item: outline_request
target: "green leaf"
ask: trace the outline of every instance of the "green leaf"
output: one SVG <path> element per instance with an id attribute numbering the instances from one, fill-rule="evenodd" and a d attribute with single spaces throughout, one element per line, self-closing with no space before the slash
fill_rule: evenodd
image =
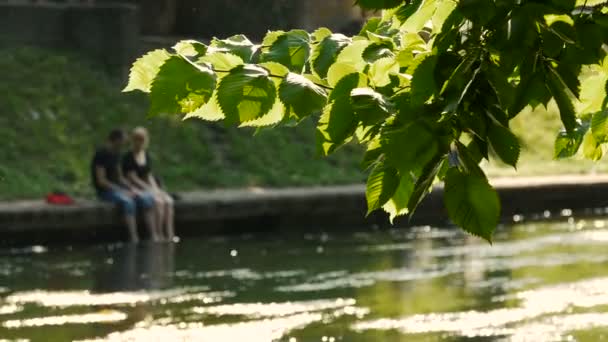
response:
<path id="1" fill-rule="evenodd" d="M 378 60 L 372 64 L 370 68 L 368 73 L 370 77 L 371 83 L 376 87 L 383 87 L 391 83 L 390 75 L 394 75 L 399 73 L 399 65 L 395 58 L 387 57 Z"/>
<path id="2" fill-rule="evenodd" d="M 227 74 L 231 70 L 239 66 L 244 64 L 243 60 L 239 56 L 229 53 L 215 52 L 204 56 L 199 59 L 198 63 L 207 63 L 211 65 L 213 69 L 220 73 L 220 77 L 223 74 Z"/>
<path id="3" fill-rule="evenodd" d="M 554 156 L 555 159 L 561 159 L 570 157 L 575 155 L 579 149 L 581 145 L 584 136 L 588 130 L 589 127 L 586 125 L 577 125 L 574 130 L 570 133 L 564 130 L 559 133 L 556 139 L 555 145 Z"/>
<path id="4" fill-rule="evenodd" d="M 269 112 L 261 117 L 253 120 L 244 122 L 239 125 L 239 127 L 262 127 L 274 125 L 280 123 L 284 118 L 285 112 L 285 108 L 284 104 L 279 101 L 275 101 L 273 106 Z"/>
<path id="5" fill-rule="evenodd" d="M 351 39 L 341 34 L 332 34 L 326 37 L 313 49 L 311 61 L 313 71 L 321 78 L 325 78 L 330 67 L 336 60 L 337 57 L 341 50 L 347 46 L 350 42 Z"/>
<path id="6" fill-rule="evenodd" d="M 289 73 L 279 87 L 279 96 L 282 102 L 286 105 L 289 112 L 294 114 L 298 119 L 302 119 L 308 116 L 322 111 L 327 102 L 327 96 L 324 90 L 303 76 L 292 73 Z"/>
<path id="7" fill-rule="evenodd" d="M 383 154 L 379 139 L 375 138 L 370 141 L 367 145 L 367 148 L 362 160 L 361 165 L 362 169 L 367 170 L 377 162 Z"/>
<path id="8" fill-rule="evenodd" d="M 576 126 L 576 115 L 574 105 L 572 99 L 574 96 L 560 76 L 553 68 L 549 67 L 548 80 L 548 86 L 557 104 L 560 111 L 560 116 L 565 128 L 567 132 L 572 132 Z"/>
<path id="9" fill-rule="evenodd" d="M 424 103 L 434 95 L 437 89 L 434 77 L 434 74 L 437 61 L 437 56 L 431 55 L 423 59 L 413 72 L 411 84 L 411 100 L 412 104 L 417 104 L 419 105 Z"/>
<path id="10" fill-rule="evenodd" d="M 488 136 L 493 149 L 503 162 L 515 168 L 516 168 L 520 153 L 521 148 L 517 137 L 507 128 L 498 124 L 494 124 L 489 127 Z"/>
<path id="11" fill-rule="evenodd" d="M 345 76 L 354 73 L 358 73 L 356 68 L 349 64 L 340 62 L 335 62 L 337 63 L 332 64 L 328 71 L 327 76 L 327 82 L 330 87 L 335 87 L 340 80 Z"/>
<path id="12" fill-rule="evenodd" d="M 400 174 L 404 175 L 412 172 L 416 173 L 429 163 L 438 152 L 438 144 L 436 136 L 426 124 L 420 121 L 416 121 L 402 128 L 388 128 L 382 134 L 381 143 L 387 157 L 387 161 L 398 169 Z"/>
<path id="13" fill-rule="evenodd" d="M 407 13 L 404 18 L 403 25 L 402 23 L 401 29 L 408 32 L 417 32 L 421 31 L 424 27 L 432 18 L 436 11 L 438 7 L 437 0 L 421 0 L 423 1 L 418 1 L 419 5 L 417 6 L 416 2 L 413 2 L 411 6 L 404 7 L 404 12 L 402 13 Z M 415 8 L 415 11 L 411 11 Z"/>
<path id="14" fill-rule="evenodd" d="M 592 118 L 591 125 L 591 130 L 594 137 L 596 141 L 600 143 L 604 143 L 608 142 L 608 107 L 605 110 L 595 113 Z"/>
<path id="15" fill-rule="evenodd" d="M 583 155 L 588 159 L 595 161 L 597 161 L 601 159 L 603 155 L 602 149 L 599 143 L 596 141 L 592 132 L 588 132 L 585 136 L 583 140 Z"/>
<path id="16" fill-rule="evenodd" d="M 411 196 L 407 205 L 410 215 L 413 215 L 420 204 L 425 197 L 432 189 L 433 183 L 442 167 L 445 156 L 441 155 L 438 155 L 429 163 L 424 167 L 414 186 Z"/>
<path id="17" fill-rule="evenodd" d="M 272 109 L 276 98 L 276 91 L 274 83 L 270 78 L 267 70 L 257 66 L 251 65 L 243 65 L 232 69 L 229 74 L 222 79 L 218 87 L 218 102 L 223 111 L 226 116 L 226 122 L 239 124 L 262 117 Z"/>
<path id="18" fill-rule="evenodd" d="M 400 178 L 396 169 L 392 167 L 388 167 L 381 162 L 376 165 L 369 176 L 367 182 L 366 195 L 368 210 L 367 215 L 380 208 L 393 196 L 399 185 Z"/>
<path id="19" fill-rule="evenodd" d="M 190 57 L 201 56 L 205 55 L 208 49 L 206 45 L 200 42 L 193 40 L 182 40 L 173 46 L 174 51 L 179 54 L 183 56 Z"/>
<path id="20" fill-rule="evenodd" d="M 211 43 L 210 46 L 214 48 L 214 52 L 218 52 L 229 53 L 238 56 L 246 63 L 251 62 L 254 54 L 258 47 L 251 42 L 248 38 L 243 35 L 236 35 L 223 40 L 221 40 L 214 38 Z"/>
<path id="21" fill-rule="evenodd" d="M 355 131 L 357 124 L 356 118 L 350 100 L 350 94 L 353 89 L 359 86 L 362 77 L 357 73 L 353 73 L 342 78 L 338 83 L 330 95 L 329 103 L 325 108 L 317 126 L 317 149 L 323 155 L 327 155 L 346 142 L 350 140 Z"/>
<path id="22" fill-rule="evenodd" d="M 362 54 L 363 59 L 367 62 L 372 63 L 382 58 L 394 57 L 395 55 L 392 50 L 392 47 L 386 44 L 378 43 L 374 43 L 366 47 Z"/>
<path id="23" fill-rule="evenodd" d="M 128 83 L 123 91 L 126 92 L 137 90 L 144 92 L 150 92 L 151 85 L 160 68 L 171 56 L 165 49 L 159 49 L 150 52 L 136 60 L 131 69 Z"/>
<path id="24" fill-rule="evenodd" d="M 289 69 L 283 65 L 275 62 L 263 62 L 256 65 L 264 68 L 268 71 L 270 76 L 277 87 L 282 83 L 284 77 L 286 77 L 289 73 Z"/>
<path id="25" fill-rule="evenodd" d="M 465 87 L 472 78 L 471 74 L 474 63 L 478 61 L 480 57 L 480 53 L 477 49 L 470 54 L 469 53 L 452 73 L 449 78 L 444 84 L 441 90 L 441 95 L 445 94 L 446 90 L 454 88 L 460 93 L 464 92 Z"/>
<path id="26" fill-rule="evenodd" d="M 152 84 L 150 92 L 150 114 L 168 113 L 172 114 L 177 113 L 189 113 L 195 111 L 206 103 L 211 97 L 216 84 L 216 76 L 209 68 L 196 65 L 179 56 L 173 56 L 163 64 Z"/>
<path id="27" fill-rule="evenodd" d="M 353 109 L 359 121 L 360 121 L 365 125 L 373 125 L 387 118 L 387 117 L 395 112 L 394 106 L 386 97 L 370 88 L 357 88 L 351 91 L 351 100 Z"/>
<path id="28" fill-rule="evenodd" d="M 339 63 L 347 64 L 351 66 L 358 72 L 362 72 L 367 65 L 366 61 L 363 57 L 363 53 L 371 43 L 369 40 L 356 40 L 358 41 L 353 41 L 350 45 L 346 46 L 338 55 L 336 59 L 336 64 Z"/>
<path id="29" fill-rule="evenodd" d="M 449 168 L 445 181 L 445 188 L 444 199 L 446 208 L 449 216 L 455 224 L 470 233 L 491 242 L 493 232 L 499 222 L 500 214 L 500 201 L 498 195 L 488 182 L 486 178 L 480 175 L 463 173 L 457 168 Z"/>
<path id="30" fill-rule="evenodd" d="M 321 27 L 314 31 L 311 36 L 315 42 L 320 42 L 327 37 L 331 36 L 332 35 L 332 31 L 325 27 Z"/>
<path id="31" fill-rule="evenodd" d="M 310 41 L 310 37 L 306 31 L 300 30 L 292 30 L 278 37 L 267 50 L 262 55 L 261 60 L 280 63 L 284 65 L 294 72 L 300 73 L 303 71 L 310 54 L 310 49 L 309 45 Z"/>
<path id="32" fill-rule="evenodd" d="M 399 182 L 399 185 L 391 199 L 383 206 L 383 210 L 389 214 L 389 218 L 391 223 L 393 223 L 395 218 L 399 216 L 405 215 L 409 213 L 408 205 L 414 188 L 414 181 L 411 175 L 407 174 L 402 176 Z"/>
<path id="33" fill-rule="evenodd" d="M 225 118 L 225 116 L 222 111 L 218 103 L 217 96 L 217 91 L 215 91 L 212 96 L 210 100 L 201 107 L 194 111 L 189 113 L 184 116 L 184 120 L 195 118 L 200 119 L 205 121 L 209 121 L 213 122 L 221 120 Z"/>

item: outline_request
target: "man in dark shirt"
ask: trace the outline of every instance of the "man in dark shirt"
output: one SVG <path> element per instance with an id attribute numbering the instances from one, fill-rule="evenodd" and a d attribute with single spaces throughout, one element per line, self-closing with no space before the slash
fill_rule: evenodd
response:
<path id="1" fill-rule="evenodd" d="M 126 136 L 123 131 L 118 129 L 110 132 L 106 144 L 97 150 L 91 164 L 91 173 L 93 184 L 99 198 L 102 200 L 117 204 L 121 207 L 128 229 L 129 237 L 132 242 L 139 242 L 136 221 L 136 211 L 138 207 L 142 209 L 145 222 L 151 237 L 154 241 L 158 241 L 156 225 L 154 213 L 154 198 L 151 194 L 137 190 L 128 183 L 123 176 L 120 166 L 120 153 L 122 148 L 126 141 Z"/>

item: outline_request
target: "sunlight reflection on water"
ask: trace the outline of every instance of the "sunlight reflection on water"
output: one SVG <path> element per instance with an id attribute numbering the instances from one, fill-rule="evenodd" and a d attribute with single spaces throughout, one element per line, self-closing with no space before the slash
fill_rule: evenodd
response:
<path id="1" fill-rule="evenodd" d="M 608 221 L 592 219 L 553 224 L 535 223 L 502 228 L 492 246 L 452 229 L 419 228 L 348 234 L 309 234 L 296 240 L 243 238 L 208 241 L 184 241 L 178 245 L 115 246 L 111 248 L 60 253 L 48 248 L 42 254 L 28 248 L 0 260 L 0 337 L 12 341 L 37 337 L 48 333 L 48 341 L 238 341 L 428 341 L 466 338 L 512 342 L 577 340 L 595 342 L 608 327 L 608 255 L 604 251 L 608 244 Z M 592 338 L 573 337 L 577 331 L 588 332 Z"/>

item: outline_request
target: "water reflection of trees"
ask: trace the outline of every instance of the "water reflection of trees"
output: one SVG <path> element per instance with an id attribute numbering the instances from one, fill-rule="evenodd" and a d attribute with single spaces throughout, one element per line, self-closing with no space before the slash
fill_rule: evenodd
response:
<path id="1" fill-rule="evenodd" d="M 484 311 L 500 306 L 493 298 L 506 294 L 506 288 L 503 283 L 511 280 L 511 270 L 493 267 L 491 259 L 485 259 L 476 253 L 474 247 L 480 243 L 479 239 L 466 235 L 458 235 L 454 237 L 436 237 L 423 235 L 411 238 L 411 248 L 375 255 L 373 268 L 378 271 L 389 270 L 402 270 L 402 272 L 429 273 L 429 277 L 408 281 L 378 281 L 372 286 L 358 289 L 356 297 L 359 306 L 372 308 L 370 318 L 396 318 L 419 314 L 475 310 Z M 401 335 L 394 331 L 367 331 L 361 337 L 376 340 L 385 340 L 406 341 L 425 340 L 431 336 L 421 335 L 416 337 Z M 460 252 L 450 251 L 451 248 L 457 248 L 473 246 L 470 251 Z M 440 272 L 446 270 L 446 275 L 430 275 L 435 271 Z M 459 337 L 452 337 L 457 341 Z"/>

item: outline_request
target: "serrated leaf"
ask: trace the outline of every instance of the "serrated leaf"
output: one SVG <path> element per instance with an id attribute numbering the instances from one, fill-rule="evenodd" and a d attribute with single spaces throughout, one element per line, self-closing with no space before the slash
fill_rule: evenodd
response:
<path id="1" fill-rule="evenodd" d="M 194 111 L 189 113 L 184 116 L 184 120 L 195 118 L 207 121 L 215 122 L 224 119 L 225 117 L 218 103 L 217 96 L 217 91 L 215 91 L 212 96 L 210 100 L 201 107 Z"/>
<path id="2" fill-rule="evenodd" d="M 349 65 L 353 67 L 358 72 L 362 72 L 367 64 L 363 57 L 363 53 L 368 46 L 370 46 L 371 42 L 367 40 L 358 40 L 345 47 L 338 55 L 336 59 L 336 63 L 344 63 Z"/>
<path id="3" fill-rule="evenodd" d="M 367 62 L 372 63 L 382 58 L 387 58 L 394 57 L 395 55 L 392 50 L 392 48 L 386 44 L 378 43 L 373 43 L 364 50 L 362 55 L 364 60 Z"/>
<path id="4" fill-rule="evenodd" d="M 268 71 L 270 76 L 277 87 L 282 83 L 284 77 L 289 73 L 289 69 L 283 65 L 275 62 L 266 62 L 257 64 L 258 66 L 262 67 Z"/>
<path id="5" fill-rule="evenodd" d="M 321 28 L 316 29 L 311 35 L 315 42 L 320 42 L 327 37 L 331 36 L 332 35 L 332 31 L 325 27 L 321 27 Z"/>
<path id="6" fill-rule="evenodd" d="M 327 96 L 324 90 L 303 76 L 292 73 L 289 73 L 279 87 L 279 96 L 282 102 L 287 106 L 287 110 L 295 115 L 300 119 L 302 119 L 308 116 L 322 111 L 327 102 Z"/>
<path id="7" fill-rule="evenodd" d="M 243 35 L 236 35 L 222 40 L 215 38 L 213 39 L 210 45 L 212 47 L 218 52 L 229 53 L 235 55 L 239 57 L 246 63 L 251 62 L 254 54 L 258 47 L 254 44 L 246 37 Z"/>
<path id="8" fill-rule="evenodd" d="M 315 46 L 312 53 L 311 62 L 313 71 L 321 78 L 325 78 L 330 67 L 336 60 L 337 57 L 341 50 L 347 46 L 350 42 L 351 39 L 341 34 L 332 34 L 324 38 L 320 43 Z"/>
<path id="9" fill-rule="evenodd" d="M 243 60 L 238 56 L 230 53 L 214 52 L 200 58 L 198 62 L 201 63 L 209 63 L 215 70 L 221 74 L 225 74 L 236 67 L 244 64 Z"/>
<path id="10" fill-rule="evenodd" d="M 386 97 L 370 88 L 357 88 L 351 91 L 351 100 L 353 109 L 359 121 L 360 121 L 365 125 L 373 125 L 386 118 L 395 112 L 394 106 Z"/>
<path id="11" fill-rule="evenodd" d="M 151 85 L 160 68 L 171 56 L 165 49 L 159 49 L 150 52 L 136 60 L 131 69 L 128 84 L 123 90 L 123 92 L 127 92 L 137 90 L 144 92 L 150 92 Z"/>
<path id="12" fill-rule="evenodd" d="M 424 103 L 433 96 L 437 90 L 437 86 L 435 82 L 434 75 L 437 59 L 436 55 L 431 55 L 424 58 L 413 71 L 411 83 L 411 103 L 419 105 Z"/>
<path id="13" fill-rule="evenodd" d="M 394 75 L 399 73 L 399 64 L 394 58 L 386 57 L 387 58 L 382 58 L 373 63 L 370 68 L 368 74 L 372 83 L 376 87 L 383 87 L 390 84 L 391 80 L 390 76 Z"/>
<path id="14" fill-rule="evenodd" d="M 357 126 L 357 122 L 350 100 L 350 92 L 360 84 L 360 75 L 357 73 L 353 73 L 342 78 L 338 83 L 330 95 L 329 104 L 324 108 L 323 113 L 318 123 L 317 130 L 317 143 L 318 151 L 323 155 L 327 155 L 331 153 L 340 146 L 351 139 Z"/>
<path id="15" fill-rule="evenodd" d="M 264 37 L 262 41 L 262 46 L 263 48 L 267 48 L 271 46 L 277 39 L 285 34 L 285 31 L 279 30 L 275 30 L 277 31 L 268 31 Z"/>
<path id="16" fill-rule="evenodd" d="M 190 57 L 201 56 L 205 55 L 208 49 L 206 45 L 200 42 L 193 40 L 182 40 L 173 46 L 173 50 L 177 53 L 183 56 Z"/>
<path id="17" fill-rule="evenodd" d="M 601 159 L 603 155 L 602 149 L 600 145 L 596 140 L 591 132 L 588 132 L 585 136 L 582 143 L 583 147 L 583 154 L 585 158 L 595 161 L 597 161 Z"/>
<path id="18" fill-rule="evenodd" d="M 363 159 L 361 163 L 361 167 L 366 170 L 377 163 L 380 157 L 383 153 L 380 143 L 380 138 L 374 138 L 367 144 L 367 148 L 364 154 Z"/>
<path id="19" fill-rule="evenodd" d="M 345 76 L 351 74 L 359 72 L 357 69 L 349 64 L 340 62 L 335 62 L 337 63 L 332 64 L 328 71 L 327 76 L 327 81 L 330 87 L 335 87 L 338 82 Z"/>
<path id="20" fill-rule="evenodd" d="M 413 215 L 416 210 L 425 197 L 432 189 L 433 183 L 441 169 L 445 156 L 438 155 L 429 163 L 423 168 L 415 183 L 409 200 L 407 206 L 410 215 Z"/>
<path id="21" fill-rule="evenodd" d="M 226 116 L 226 123 L 236 123 L 240 124 L 249 121 L 257 119 L 267 114 L 273 107 L 276 97 L 276 91 L 274 83 L 270 78 L 267 70 L 257 66 L 251 65 L 243 65 L 232 69 L 229 74 L 222 79 L 218 87 L 218 101 L 223 112 Z"/>
<path id="22" fill-rule="evenodd" d="M 262 55 L 261 60 L 268 62 L 276 62 L 284 65 L 292 71 L 299 73 L 303 71 L 310 54 L 310 38 L 307 32 L 302 30 L 293 30 L 283 34 L 276 39 L 272 44 Z"/>
<path id="23" fill-rule="evenodd" d="M 440 33 L 443 26 L 446 21 L 457 7 L 458 3 L 456 1 L 448 0 L 442 0 L 436 9 L 431 19 L 433 32 Z"/>
<path id="24" fill-rule="evenodd" d="M 568 132 L 572 132 L 576 126 L 576 115 L 574 105 L 572 99 L 574 97 L 572 93 L 560 76 L 553 68 L 549 67 L 548 78 L 548 86 L 557 104 L 560 111 L 560 116 L 564 126 Z"/>
<path id="25" fill-rule="evenodd" d="M 165 62 L 159 70 L 157 75 L 152 84 L 150 92 L 150 114 L 168 113 L 170 114 L 179 113 L 189 113 L 195 111 L 206 103 L 211 97 L 216 85 L 216 76 L 209 68 L 196 65 L 178 56 L 173 56 Z"/>
<path id="26" fill-rule="evenodd" d="M 419 5 L 413 4 L 406 9 L 406 11 L 409 9 L 407 18 L 404 19 L 401 29 L 408 32 L 419 32 L 424 28 L 426 24 L 430 22 L 438 7 L 437 0 L 421 0 L 423 1 L 418 1 Z"/>
<path id="27" fill-rule="evenodd" d="M 388 162 L 396 167 L 402 175 L 409 174 L 412 172 L 416 173 L 429 163 L 438 152 L 438 143 L 434 134 L 427 125 L 418 121 L 414 122 L 401 128 L 391 128 L 387 129 L 382 133 L 381 142 L 384 151 Z"/>
<path id="28" fill-rule="evenodd" d="M 591 125 L 591 130 L 594 137 L 596 141 L 600 143 L 604 143 L 608 142 L 608 107 L 605 110 L 595 113 L 592 118 Z"/>
<path id="29" fill-rule="evenodd" d="M 474 50 L 471 54 L 467 55 L 454 71 L 452 73 L 442 88 L 440 94 L 443 95 L 445 94 L 446 90 L 453 88 L 460 92 L 463 92 L 466 85 L 472 78 L 471 74 L 474 64 L 479 60 L 480 54 L 478 50 Z"/>
<path id="30" fill-rule="evenodd" d="M 378 163 L 371 172 L 367 180 L 366 195 L 368 210 L 367 215 L 380 208 L 392 198 L 401 180 L 396 169 L 392 167 L 388 167 L 382 163 Z"/>
<path id="31" fill-rule="evenodd" d="M 581 145 L 584 136 L 588 130 L 588 125 L 577 125 L 577 127 L 570 133 L 564 130 L 559 133 L 556 138 L 554 150 L 554 159 L 560 159 L 567 158 L 575 155 L 579 149 Z"/>
<path id="32" fill-rule="evenodd" d="M 444 201 L 449 216 L 454 223 L 466 231 L 472 234 L 491 242 L 493 232 L 498 224 L 500 216 L 500 201 L 497 193 L 488 182 L 486 178 L 480 175 L 463 173 L 457 168 L 450 168 L 447 173 L 445 184 Z"/>
<path id="33" fill-rule="evenodd" d="M 383 210 L 389 214 L 389 219 L 392 225 L 395 218 L 399 216 L 405 215 L 409 213 L 408 206 L 412 193 L 414 189 L 414 180 L 409 174 L 405 174 L 407 175 L 402 176 L 400 180 L 399 185 L 392 198 L 383 206 Z"/>
<path id="34" fill-rule="evenodd" d="M 238 127 L 262 127 L 269 126 L 277 124 L 283 120 L 285 113 L 285 106 L 279 101 L 275 101 L 273 106 L 271 110 L 266 114 L 260 118 L 245 122 L 241 123 Z"/>
<path id="35" fill-rule="evenodd" d="M 606 106 L 606 102 L 608 91 L 608 70 L 603 70 L 599 67 L 595 67 L 590 70 L 589 74 L 581 84 L 579 113 L 592 113 L 600 111 Z M 608 66 L 608 63 L 604 63 Z"/>
<path id="36" fill-rule="evenodd" d="M 515 168 L 516 168 L 521 149 L 518 138 L 507 128 L 498 124 L 492 124 L 488 131 L 488 137 L 493 149 L 503 162 Z"/>

